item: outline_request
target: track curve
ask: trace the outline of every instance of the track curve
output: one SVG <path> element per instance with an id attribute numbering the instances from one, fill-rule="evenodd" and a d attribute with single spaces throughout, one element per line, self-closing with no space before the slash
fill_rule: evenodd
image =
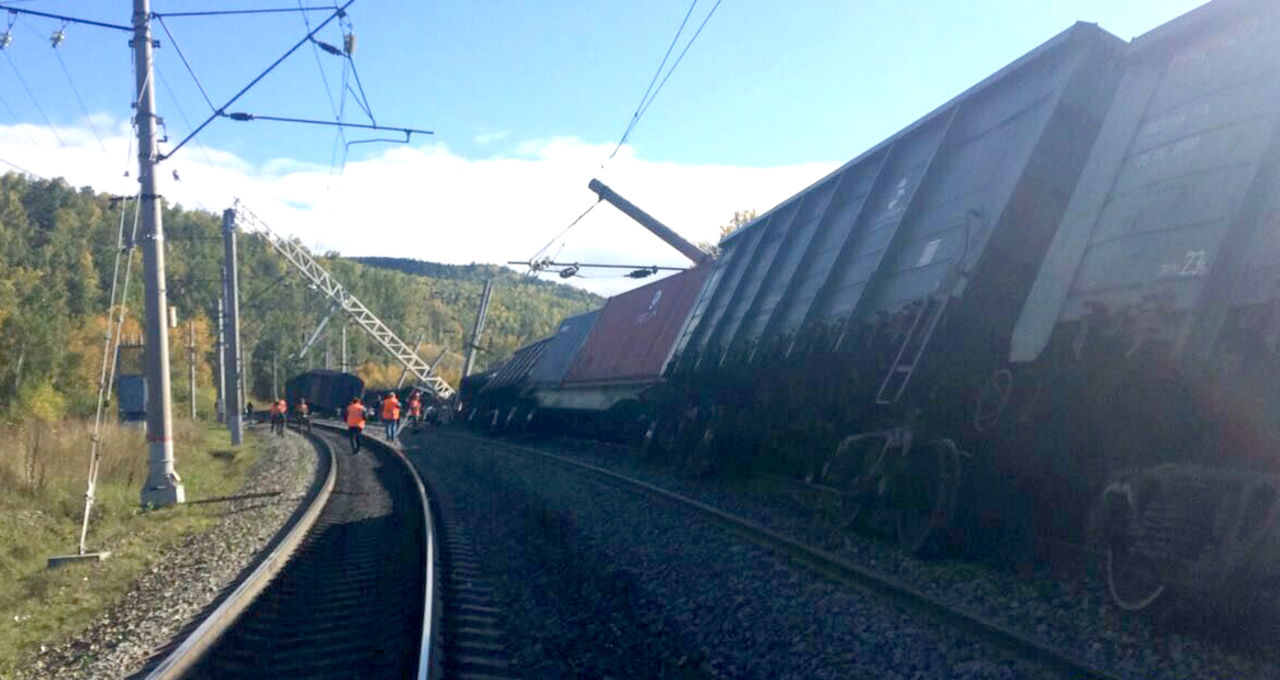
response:
<path id="1" fill-rule="evenodd" d="M 318 426 L 315 438 L 330 452 L 337 475 L 333 491 L 311 528 L 283 569 L 202 655 L 179 673 L 156 677 L 211 678 L 276 678 L 429 677 L 429 651 L 434 545 L 423 487 L 401 454 L 371 439 L 358 454 L 352 454 L 343 436 Z"/>

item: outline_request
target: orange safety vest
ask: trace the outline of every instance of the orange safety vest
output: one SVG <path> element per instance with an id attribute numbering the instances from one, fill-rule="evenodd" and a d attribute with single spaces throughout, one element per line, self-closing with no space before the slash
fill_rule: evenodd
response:
<path id="1" fill-rule="evenodd" d="M 346 422 L 349 427 L 354 427 L 363 428 L 365 424 L 364 411 L 364 406 L 359 403 L 349 405 L 346 409 Z"/>
<path id="2" fill-rule="evenodd" d="M 400 414 L 399 401 L 392 395 L 383 401 L 381 417 L 384 420 L 399 420 Z"/>
<path id="3" fill-rule="evenodd" d="M 410 399 L 409 405 L 410 415 L 415 416 L 420 415 L 421 404 L 420 400 L 416 399 Z"/>

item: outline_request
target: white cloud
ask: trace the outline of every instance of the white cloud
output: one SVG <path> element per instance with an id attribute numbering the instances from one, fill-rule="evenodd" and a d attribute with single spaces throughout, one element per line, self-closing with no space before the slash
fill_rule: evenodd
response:
<path id="1" fill-rule="evenodd" d="M 766 210 L 834 169 L 834 162 L 770 168 L 748 168 L 713 165 L 681 165 L 643 160 L 632 148 L 624 148 L 603 172 L 599 165 L 613 148 L 564 137 L 517 144 L 518 157 L 464 158 L 452 153 L 446 143 L 389 147 L 372 159 L 349 162 L 340 176 L 327 167 L 280 158 L 256 165 L 223 151 L 185 148 L 158 171 L 161 195 L 185 206 L 220 212 L 237 196 L 276 231 L 301 238 L 308 246 L 353 255 L 399 256 L 450 263 L 503 262 L 530 258 L 597 198 L 585 186 L 595 176 L 691 241 L 716 241 L 718 229 L 738 209 Z M 0 126 L 0 159 L 45 177 L 64 177 L 74 186 L 89 185 L 100 191 L 121 194 L 137 192 L 126 123 L 95 118 L 104 134 L 105 155 L 86 128 L 59 128 L 62 147 L 47 128 L 30 125 Z M 681 256 L 610 205 L 603 203 L 548 251 L 560 261 L 685 266 Z M 605 295 L 638 285 L 615 272 L 583 270 L 591 279 L 572 279 L 572 283 Z M 182 181 L 174 182 L 171 171 L 178 170 Z"/>
<path id="2" fill-rule="evenodd" d="M 477 144 L 481 146 L 486 146 L 494 142 L 500 141 L 510 136 L 511 132 L 507 130 L 500 131 L 484 132 L 476 135 L 472 140 Z"/>

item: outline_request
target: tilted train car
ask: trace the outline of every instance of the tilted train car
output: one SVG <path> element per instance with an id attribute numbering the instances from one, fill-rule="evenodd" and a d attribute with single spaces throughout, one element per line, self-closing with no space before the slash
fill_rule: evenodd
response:
<path id="1" fill-rule="evenodd" d="M 1124 42 L 1091 24 L 1078 23 L 721 241 L 722 254 L 681 335 L 668 386 L 671 409 L 658 427 L 656 439 L 698 449 L 707 460 L 819 476 L 842 491 L 849 520 L 869 518 L 896 532 L 903 545 L 918 552 L 932 551 L 953 533 L 961 476 L 978 467 L 968 457 L 984 455 L 964 437 L 978 386 L 1007 358 L 1008 338 L 1081 171 L 1117 83 Z M 845 436 L 836 461 L 827 461 Z M 892 513 L 868 512 L 886 506 L 895 507 Z"/>
<path id="2" fill-rule="evenodd" d="M 582 320 L 578 327 L 589 324 L 589 331 L 566 362 L 559 351 L 572 349 L 574 334 L 564 334 L 557 351 L 546 354 L 546 359 L 556 358 L 556 364 L 546 360 L 536 369 L 529 390 L 522 396 L 537 425 L 572 429 L 595 436 L 619 438 L 629 436 L 637 426 L 643 431 L 644 415 L 654 407 L 648 403 L 653 392 L 664 382 L 663 374 L 672 354 L 673 345 L 712 266 L 702 264 L 610 298 L 593 320 L 584 315 L 564 321 Z"/>
<path id="3" fill-rule="evenodd" d="M 497 369 L 479 390 L 476 397 L 476 416 L 469 418 L 473 425 L 486 427 L 493 430 L 505 430 L 518 423 L 518 399 L 524 390 L 530 372 L 538 362 L 552 338 L 544 338 L 517 349 L 507 362 Z"/>
<path id="4" fill-rule="evenodd" d="M 312 413 L 318 417 L 337 417 L 340 409 L 346 406 L 352 398 L 361 396 L 364 388 L 364 382 L 355 375 L 331 370 L 313 370 L 295 376 L 286 382 L 285 389 L 286 400 L 292 410 L 301 398 L 306 398 Z"/>
<path id="5" fill-rule="evenodd" d="M 1280 355 L 1280 5 L 1271 0 L 1218 0 L 1133 40 L 1118 93 L 1014 332 L 1010 368 L 992 374 L 980 420 L 1038 480 L 1040 515 L 1068 534 L 1085 526 L 1105 485 L 1102 510 L 1095 519 L 1106 539 L 1109 577 L 1116 601 L 1135 610 L 1155 602 L 1170 585 L 1204 594 L 1229 588 L 1248 591 L 1280 581 Z"/>

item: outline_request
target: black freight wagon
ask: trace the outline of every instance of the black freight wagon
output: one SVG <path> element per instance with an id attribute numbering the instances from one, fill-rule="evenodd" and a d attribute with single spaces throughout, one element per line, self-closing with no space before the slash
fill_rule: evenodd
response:
<path id="1" fill-rule="evenodd" d="M 962 468 L 975 468 L 967 455 L 985 456 L 967 437 L 981 386 L 992 371 L 1005 365 L 1010 334 L 1075 185 L 1115 88 L 1125 43 L 1091 24 L 1076 24 L 722 241 L 722 253 L 679 338 L 667 386 L 672 407 L 657 428 L 656 437 L 715 465 L 741 465 L 820 477 L 840 489 L 849 519 L 870 519 L 896 531 L 904 545 L 919 552 L 936 548 L 955 520 Z M 888 505 L 898 508 L 892 513 L 868 512 Z"/>
<path id="2" fill-rule="evenodd" d="M 298 375 L 287 381 L 285 387 L 285 397 L 291 411 L 295 408 L 300 398 L 305 398 L 310 406 L 311 413 L 317 417 L 340 417 L 340 410 L 346 406 L 352 398 L 362 396 L 364 384 L 360 378 L 351 374 L 329 370 L 313 370 Z"/>
<path id="3" fill-rule="evenodd" d="M 1010 370 L 994 373 L 982 423 L 1007 445 L 1006 458 L 1022 461 L 1028 475 L 1035 475 L 1042 517 L 1057 534 L 1080 535 L 1092 523 L 1106 541 L 1113 594 L 1124 607 L 1142 608 L 1156 601 L 1170 584 L 1199 593 L 1253 592 L 1280 579 L 1280 355 L 1280 4 L 1270 0 L 1218 0 L 1133 40 L 1117 95 L 1013 335 Z"/>

